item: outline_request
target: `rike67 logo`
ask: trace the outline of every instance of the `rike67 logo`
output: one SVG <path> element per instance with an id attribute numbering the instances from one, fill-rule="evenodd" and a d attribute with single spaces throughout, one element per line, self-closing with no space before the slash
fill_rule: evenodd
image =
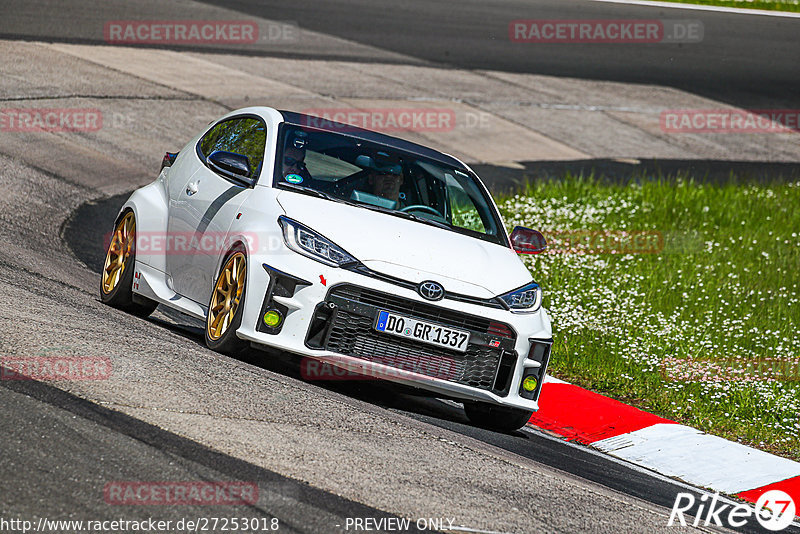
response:
<path id="1" fill-rule="evenodd" d="M 790 495 L 780 490 L 771 490 L 762 494 L 757 501 L 754 508 L 741 504 L 726 503 L 720 500 L 719 494 L 713 494 L 709 503 L 709 494 L 704 494 L 700 499 L 701 503 L 694 512 L 696 500 L 691 493 L 679 493 L 673 506 L 667 526 L 673 526 L 676 522 L 682 526 L 689 524 L 695 527 L 716 525 L 720 527 L 727 526 L 736 528 L 745 526 L 753 515 L 764 529 L 775 532 L 783 530 L 791 524 L 797 511 L 794 501 Z M 688 523 L 683 512 L 694 515 L 694 522 Z"/>
<path id="2" fill-rule="evenodd" d="M 796 506 L 791 496 L 784 492 L 779 490 L 772 490 L 764 493 L 756 502 L 755 511 L 756 518 L 761 525 L 768 530 L 775 531 L 783 530 L 791 524 L 794 519 L 797 512 Z"/>

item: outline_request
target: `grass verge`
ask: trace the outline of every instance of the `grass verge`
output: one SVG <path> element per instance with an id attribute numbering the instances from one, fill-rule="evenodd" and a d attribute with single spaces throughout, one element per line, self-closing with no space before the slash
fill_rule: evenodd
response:
<path id="1" fill-rule="evenodd" d="M 753 9 L 777 11 L 796 12 L 800 12 L 800 1 L 796 0 L 776 0 L 772 1 L 768 0 L 663 0 L 678 3 L 704 5 Z"/>
<path id="2" fill-rule="evenodd" d="M 497 201 L 508 224 L 540 229 L 551 242 L 551 252 L 525 258 L 535 278 L 545 288 L 545 304 L 553 319 L 555 346 L 550 370 L 553 375 L 687 425 L 800 461 L 800 333 L 800 182 L 757 185 L 731 181 L 725 184 L 699 183 L 682 176 L 616 186 L 591 177 L 567 176 L 557 180 L 529 184 L 524 192 Z M 638 253 L 618 243 L 637 231 L 660 237 L 657 253 Z M 606 241 L 591 241 L 592 231 L 599 231 Z M 614 246 L 608 235 L 623 239 Z"/>

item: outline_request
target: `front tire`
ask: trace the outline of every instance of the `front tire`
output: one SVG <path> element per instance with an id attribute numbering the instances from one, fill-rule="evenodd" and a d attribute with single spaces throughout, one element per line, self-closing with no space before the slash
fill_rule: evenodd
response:
<path id="1" fill-rule="evenodd" d="M 236 332 L 241 324 L 244 307 L 245 288 L 247 269 L 247 260 L 243 250 L 235 249 L 226 257 L 215 284 L 210 301 L 206 320 L 205 337 L 207 346 L 214 351 L 230 355 L 238 355 L 248 348 L 248 344 L 236 336 Z"/>
<path id="2" fill-rule="evenodd" d="M 492 405 L 479 402 L 465 402 L 464 405 L 465 412 L 470 422 L 476 426 L 501 432 L 511 432 L 519 429 L 525 426 L 534 412 L 525 410 Z"/>
<path id="3" fill-rule="evenodd" d="M 134 295 L 132 290 L 135 261 L 136 227 L 135 217 L 133 211 L 126 210 L 116 223 L 114 232 L 111 238 L 104 263 L 101 278 L 100 297 L 102 302 L 111 306 L 134 314 L 141 317 L 148 317 L 156 308 L 158 303 L 140 295 Z"/>

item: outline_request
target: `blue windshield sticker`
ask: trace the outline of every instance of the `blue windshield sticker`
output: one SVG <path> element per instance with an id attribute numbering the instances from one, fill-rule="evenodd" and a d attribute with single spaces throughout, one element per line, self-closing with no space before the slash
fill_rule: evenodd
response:
<path id="1" fill-rule="evenodd" d="M 303 177 L 297 174 L 288 174 L 285 178 L 286 181 L 293 184 L 299 184 L 303 182 Z"/>

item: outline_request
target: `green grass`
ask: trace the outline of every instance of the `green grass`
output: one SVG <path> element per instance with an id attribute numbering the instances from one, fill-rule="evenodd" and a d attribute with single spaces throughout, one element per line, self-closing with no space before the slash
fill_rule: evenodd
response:
<path id="1" fill-rule="evenodd" d="M 664 0 L 678 3 L 682 3 L 717 6 L 768 10 L 794 12 L 800 12 L 800 1 L 796 0 Z"/>
<path id="2" fill-rule="evenodd" d="M 555 376 L 719 436 L 800 460 L 800 333 L 800 182 L 760 185 L 732 182 L 719 185 L 695 182 L 685 177 L 662 178 L 623 185 L 609 184 L 593 178 L 567 176 L 562 179 L 531 184 L 517 196 L 500 198 L 498 203 L 508 224 L 537 228 L 556 240 L 551 249 L 563 249 L 563 230 L 651 231 L 665 236 L 664 250 L 654 254 L 573 253 L 558 251 L 525 258 L 535 278 L 545 288 L 545 305 L 552 313 L 555 342 L 550 372 Z"/>

